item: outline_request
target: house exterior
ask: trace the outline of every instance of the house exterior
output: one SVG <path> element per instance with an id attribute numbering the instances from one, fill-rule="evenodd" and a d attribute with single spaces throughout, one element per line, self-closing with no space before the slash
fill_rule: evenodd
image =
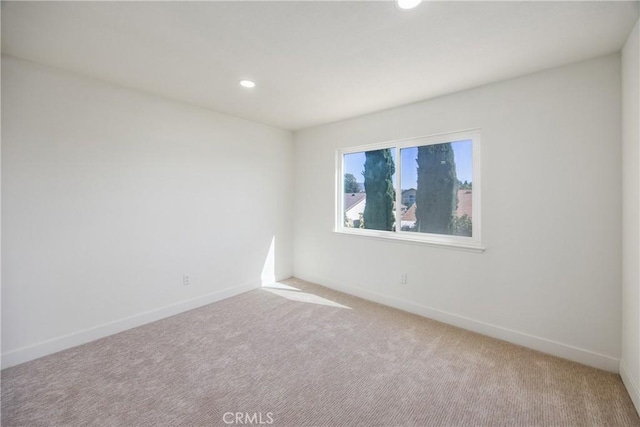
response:
<path id="1" fill-rule="evenodd" d="M 366 192 L 362 192 L 358 193 L 344 193 L 344 205 L 343 203 L 345 219 L 348 225 L 354 228 L 359 228 L 360 224 L 360 215 L 364 213 L 366 202 Z"/>
<path id="2" fill-rule="evenodd" d="M 402 196 L 401 201 L 403 205 L 410 207 L 415 203 L 416 193 L 417 190 L 413 188 L 409 188 L 411 189 L 402 190 Z"/>
<path id="3" fill-rule="evenodd" d="M 472 189 L 460 189 L 458 192 L 458 205 L 455 213 L 457 218 L 467 215 L 470 219 L 472 216 Z M 414 202 L 401 217 L 401 227 L 403 230 L 413 228 L 416 223 L 416 218 L 415 214 L 416 210 L 416 205 Z M 403 201 L 405 196 L 405 192 L 403 190 Z M 404 190 L 409 191 L 411 190 Z"/>

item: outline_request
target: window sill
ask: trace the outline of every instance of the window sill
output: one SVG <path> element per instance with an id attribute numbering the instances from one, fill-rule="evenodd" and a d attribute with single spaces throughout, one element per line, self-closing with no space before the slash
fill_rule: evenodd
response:
<path id="1" fill-rule="evenodd" d="M 445 237 L 418 235 L 414 235 L 406 232 L 400 233 L 395 232 L 371 230 L 341 228 L 343 229 L 333 229 L 334 233 L 350 236 L 354 236 L 370 238 L 401 243 L 407 243 L 449 249 L 460 250 L 469 252 L 482 253 L 486 249 L 479 243 L 470 241 L 465 238 Z"/>

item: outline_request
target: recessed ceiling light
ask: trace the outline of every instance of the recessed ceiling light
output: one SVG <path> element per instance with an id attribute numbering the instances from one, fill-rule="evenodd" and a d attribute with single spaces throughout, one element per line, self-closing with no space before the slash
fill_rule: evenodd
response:
<path id="1" fill-rule="evenodd" d="M 242 87 L 248 88 L 252 88 L 255 87 L 255 83 L 253 81 L 247 80 L 240 80 L 239 83 Z"/>
<path id="2" fill-rule="evenodd" d="M 396 0 L 396 3 L 399 8 L 405 10 L 412 9 L 418 6 L 422 1 L 423 0 Z"/>

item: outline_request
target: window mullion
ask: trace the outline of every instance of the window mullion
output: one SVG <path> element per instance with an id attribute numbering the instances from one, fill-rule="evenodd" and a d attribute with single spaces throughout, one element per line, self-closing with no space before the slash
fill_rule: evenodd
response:
<path id="1" fill-rule="evenodd" d="M 395 229 L 396 233 L 401 231 L 401 211 L 402 191 L 400 187 L 401 184 L 402 164 L 400 157 L 400 149 L 397 145 L 394 149 L 395 149 L 395 190 L 396 194 L 395 203 L 395 218 L 396 216 Z"/>

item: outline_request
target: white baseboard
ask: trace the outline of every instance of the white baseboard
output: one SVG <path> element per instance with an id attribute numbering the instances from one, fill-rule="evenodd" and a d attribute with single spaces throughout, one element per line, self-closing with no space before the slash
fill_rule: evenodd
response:
<path id="1" fill-rule="evenodd" d="M 101 338 L 136 327 L 203 306 L 261 287 L 260 282 L 255 282 L 232 287 L 194 298 L 141 313 L 94 327 L 51 339 L 3 353 L 1 363 L 2 369 L 10 367 Z"/>
<path id="2" fill-rule="evenodd" d="M 632 400 L 638 414 L 640 414 L 640 388 L 636 382 L 632 377 L 626 367 L 625 361 L 621 359 L 619 369 L 620 367 L 620 375 L 625 386 Z"/>
<path id="3" fill-rule="evenodd" d="M 597 368 L 616 373 L 619 373 L 620 359 L 562 343 L 473 319 L 412 302 L 371 291 L 360 287 L 344 285 L 323 277 L 296 273 L 294 276 L 298 278 L 385 305 L 458 327 L 502 340 L 546 353 Z"/>

